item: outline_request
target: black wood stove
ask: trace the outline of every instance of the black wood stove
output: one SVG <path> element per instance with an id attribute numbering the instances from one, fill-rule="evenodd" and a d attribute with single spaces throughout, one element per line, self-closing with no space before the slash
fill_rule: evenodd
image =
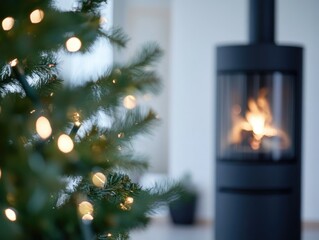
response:
<path id="1" fill-rule="evenodd" d="M 222 46 L 217 48 L 217 130 L 216 167 L 217 171 L 216 196 L 216 240 L 300 240 L 301 230 L 301 147 L 302 85 L 302 48 L 289 46 L 279 46 L 274 43 L 275 0 L 250 0 L 250 44 L 242 46 Z"/>

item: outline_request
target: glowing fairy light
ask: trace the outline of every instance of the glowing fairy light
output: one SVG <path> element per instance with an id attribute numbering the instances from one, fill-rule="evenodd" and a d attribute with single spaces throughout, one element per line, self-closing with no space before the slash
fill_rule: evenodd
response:
<path id="1" fill-rule="evenodd" d="M 59 136 L 57 144 L 58 144 L 58 147 L 60 151 L 64 153 L 68 153 L 72 151 L 74 147 L 74 144 L 72 140 L 68 135 L 64 134 L 63 134 Z"/>
<path id="2" fill-rule="evenodd" d="M 125 136 L 125 135 L 122 131 L 120 134 L 119 132 L 117 136 L 119 137 L 117 138 L 124 138 Z"/>
<path id="3" fill-rule="evenodd" d="M 49 121 L 46 117 L 42 116 L 38 118 L 36 122 L 36 130 L 39 136 L 43 139 L 47 139 L 52 133 L 52 129 Z"/>
<path id="4" fill-rule="evenodd" d="M 133 95 L 129 95 L 125 97 L 123 101 L 123 104 L 125 108 L 130 109 L 134 109 L 136 107 L 137 103 L 136 99 Z"/>
<path id="5" fill-rule="evenodd" d="M 93 210 L 93 206 L 90 202 L 86 201 L 82 201 L 78 206 L 78 210 L 81 215 L 83 216 L 87 214 L 88 214 L 92 215 L 94 208 Z"/>
<path id="6" fill-rule="evenodd" d="M 107 18 L 103 17 L 101 17 L 99 21 L 100 24 L 103 25 L 107 24 L 108 20 Z"/>
<path id="7" fill-rule="evenodd" d="M 14 59 L 11 61 L 9 63 L 11 67 L 15 67 L 18 63 L 18 59 L 16 59 L 18 58 Z"/>
<path id="8" fill-rule="evenodd" d="M 134 200 L 135 199 L 131 197 L 127 197 L 125 201 L 125 204 L 129 204 L 129 205 L 133 204 Z"/>
<path id="9" fill-rule="evenodd" d="M 2 173 L 1 168 L 0 171 L 0 178 L 1 180 Z"/>
<path id="10" fill-rule="evenodd" d="M 34 10 L 32 13 L 31 11 L 30 17 L 30 21 L 35 24 L 39 23 L 43 20 L 44 16 L 44 12 L 40 9 L 38 9 Z"/>
<path id="11" fill-rule="evenodd" d="M 14 25 L 14 21 L 15 22 L 13 18 L 11 17 L 6 17 L 2 22 L 2 26 L 3 30 L 8 31 L 12 29 Z"/>
<path id="12" fill-rule="evenodd" d="M 103 173 L 99 172 L 95 173 L 92 177 L 92 181 L 94 185 L 98 187 L 103 188 L 106 182 L 106 177 Z"/>
<path id="13" fill-rule="evenodd" d="M 109 233 L 108 232 L 107 237 L 112 237 L 112 235 L 113 234 Z"/>
<path id="14" fill-rule="evenodd" d="M 122 203 L 120 203 L 120 208 L 125 211 L 129 210 L 129 208 Z"/>
<path id="15" fill-rule="evenodd" d="M 76 52 L 81 48 L 82 44 L 80 39 L 76 37 L 73 37 L 69 38 L 66 42 L 66 47 L 69 52 Z"/>
<path id="16" fill-rule="evenodd" d="M 92 215 L 90 214 L 86 214 L 82 216 L 82 220 L 85 222 L 89 221 L 89 222 L 93 220 L 94 219 Z"/>
<path id="17" fill-rule="evenodd" d="M 5 213 L 5 214 L 8 219 L 9 220 L 13 222 L 16 221 L 17 218 L 16 213 L 12 208 L 8 208 L 4 211 Z"/>
<path id="18" fill-rule="evenodd" d="M 80 119 L 80 114 L 77 112 L 75 112 L 73 116 L 74 123 L 78 128 L 81 124 Z"/>

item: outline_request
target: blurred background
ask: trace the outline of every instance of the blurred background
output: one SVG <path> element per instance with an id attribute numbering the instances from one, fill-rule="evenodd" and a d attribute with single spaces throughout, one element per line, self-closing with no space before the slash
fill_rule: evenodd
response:
<path id="1" fill-rule="evenodd" d="M 151 139 L 141 139 L 137 145 L 137 149 L 144 152 L 150 156 L 150 171 L 140 179 L 146 185 L 153 181 L 168 177 L 178 179 L 188 173 L 193 183 L 192 187 L 198 191 L 199 200 L 196 214 L 198 222 L 211 223 L 214 219 L 215 149 L 215 118 L 217 113 L 215 109 L 215 50 L 217 45 L 237 43 L 244 44 L 248 42 L 248 0 L 202 0 L 198 1 L 188 0 L 116 0 L 111 4 L 112 10 L 109 14 L 110 18 L 114 25 L 122 27 L 131 39 L 126 50 L 119 52 L 115 51 L 114 56 L 115 61 L 122 61 L 130 58 L 142 44 L 149 41 L 157 41 L 166 53 L 157 67 L 163 81 L 163 90 L 160 96 L 146 98 L 148 102 L 158 113 L 161 119 L 161 124 L 155 131 Z M 315 225 L 319 228 L 319 154 L 318 147 L 319 123 L 318 95 L 319 85 L 319 30 L 318 26 L 319 18 L 319 0 L 277 0 L 276 21 L 276 43 L 281 44 L 300 45 L 304 47 L 303 132 L 302 187 L 303 196 L 302 205 L 302 217 L 304 222 Z"/>

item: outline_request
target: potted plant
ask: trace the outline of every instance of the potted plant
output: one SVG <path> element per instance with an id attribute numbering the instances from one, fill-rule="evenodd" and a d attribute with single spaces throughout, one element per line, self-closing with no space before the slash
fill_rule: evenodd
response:
<path id="1" fill-rule="evenodd" d="M 180 184 L 181 191 L 179 197 L 174 201 L 169 204 L 169 210 L 171 219 L 174 224 L 189 225 L 194 224 L 196 217 L 196 207 L 197 203 L 198 195 L 197 191 L 196 191 L 193 183 L 192 183 L 190 174 L 185 174 L 181 181 L 181 186 Z"/>

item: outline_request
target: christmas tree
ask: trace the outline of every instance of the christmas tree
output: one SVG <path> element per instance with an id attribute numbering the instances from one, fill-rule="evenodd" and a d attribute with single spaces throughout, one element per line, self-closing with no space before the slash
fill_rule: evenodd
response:
<path id="1" fill-rule="evenodd" d="M 0 19 L 2 25 L 0 31 L 0 199 L 0 219 L 1 239 L 128 239 L 129 230 L 145 226 L 149 220 L 149 214 L 160 205 L 175 197 L 174 188 L 162 188 L 144 189 L 136 183 L 125 173 L 130 170 L 147 168 L 144 157 L 135 153 L 132 148 L 132 142 L 138 134 L 148 133 L 157 121 L 156 114 L 151 110 L 140 109 L 136 101 L 137 96 L 149 93 L 157 93 L 160 83 L 152 64 L 163 54 L 156 44 L 148 44 L 127 64 L 115 64 L 107 69 L 104 74 L 97 79 L 90 79 L 84 84 L 74 87 L 65 84 L 58 71 L 58 52 L 89 52 L 92 46 L 98 39 L 103 38 L 120 48 L 125 47 L 128 38 L 120 29 L 112 28 L 106 30 L 101 26 L 104 20 L 100 13 L 101 8 L 107 4 L 107 0 L 80 0 L 72 11 L 60 11 L 53 2 L 46 0 L 1 0 Z"/>

